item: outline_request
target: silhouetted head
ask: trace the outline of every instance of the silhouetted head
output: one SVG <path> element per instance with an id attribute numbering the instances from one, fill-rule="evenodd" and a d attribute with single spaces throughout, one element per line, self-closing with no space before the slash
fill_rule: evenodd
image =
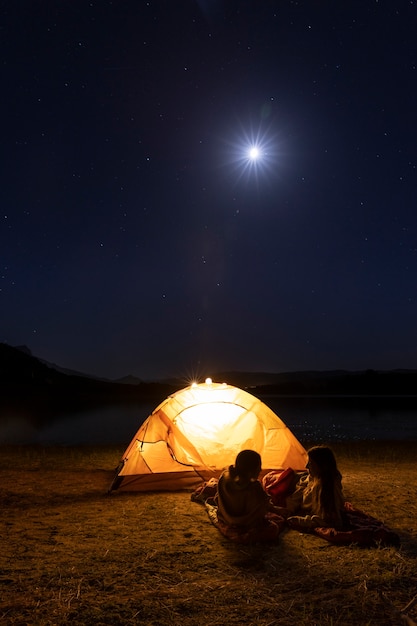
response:
<path id="1" fill-rule="evenodd" d="M 235 462 L 235 467 L 237 475 L 242 478 L 247 479 L 257 479 L 261 470 L 261 456 L 256 452 L 252 450 L 242 450 L 237 456 Z"/>
<path id="2" fill-rule="evenodd" d="M 308 450 L 308 460 L 307 467 L 309 470 L 311 476 L 321 478 L 324 476 L 333 477 L 339 474 L 335 457 L 333 452 L 328 446 L 316 446 Z"/>

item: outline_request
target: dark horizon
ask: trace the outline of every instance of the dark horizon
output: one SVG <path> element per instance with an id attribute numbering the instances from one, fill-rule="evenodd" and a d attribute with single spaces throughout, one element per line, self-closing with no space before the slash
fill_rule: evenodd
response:
<path id="1" fill-rule="evenodd" d="M 129 374 L 119 379 L 110 379 L 95 377 L 83 372 L 63 368 L 58 364 L 46 361 L 33 354 L 28 346 L 11 346 L 0 342 L 0 384 L 6 389 L 11 382 L 17 390 L 19 385 L 42 386 L 46 384 L 46 390 L 54 385 L 71 384 L 75 386 L 80 385 L 86 390 L 90 381 L 92 389 L 104 390 L 112 388 L 142 386 L 143 389 L 167 385 L 179 388 L 190 385 L 195 382 L 202 383 L 209 379 L 217 383 L 222 382 L 244 388 L 262 389 L 278 387 L 295 386 L 297 390 L 307 389 L 319 391 L 322 385 L 333 390 L 342 384 L 350 393 L 359 386 L 365 393 L 372 393 L 372 389 L 385 389 L 384 395 L 395 395 L 400 387 L 403 393 L 410 395 L 417 381 L 417 370 L 400 369 L 396 370 L 316 370 L 285 372 L 271 372 L 236 370 L 206 372 L 193 379 L 185 379 L 178 377 L 159 379 L 141 379 Z"/>

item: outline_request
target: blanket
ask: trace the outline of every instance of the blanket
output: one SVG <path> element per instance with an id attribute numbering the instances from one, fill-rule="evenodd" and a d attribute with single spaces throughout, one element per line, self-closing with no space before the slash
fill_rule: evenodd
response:
<path id="1" fill-rule="evenodd" d="M 260 528 L 250 530 L 235 526 L 228 526 L 218 517 L 215 496 L 217 492 L 217 479 L 212 479 L 201 484 L 191 495 L 191 500 L 204 505 L 210 520 L 213 524 L 224 536 L 233 541 L 244 544 L 256 542 L 274 541 L 286 526 L 303 533 L 308 532 L 336 545 L 346 545 L 355 544 L 362 547 L 370 547 L 383 545 L 390 546 L 400 546 L 400 536 L 390 529 L 381 521 L 356 508 L 349 502 L 345 502 L 343 513 L 343 530 L 329 527 L 319 527 L 307 530 L 293 522 L 287 524 L 284 518 L 274 513 L 268 513 L 265 519 L 265 524 Z M 284 495 L 294 478 L 294 474 L 291 470 L 286 473 L 282 473 L 281 480 L 271 474 L 264 483 L 264 487 L 269 492 L 276 504 L 281 504 Z M 273 485 L 277 488 L 274 495 L 274 488 L 270 489 Z"/>
<path id="2" fill-rule="evenodd" d="M 282 507 L 286 506 L 286 497 L 293 492 L 299 479 L 308 473 L 306 471 L 300 472 L 295 472 L 291 467 L 284 470 L 276 470 L 269 472 L 263 477 L 262 482 L 263 488 L 270 497 L 274 505 Z"/>
<path id="3" fill-rule="evenodd" d="M 296 519 L 288 522 L 289 527 L 304 533 L 308 532 L 334 544 L 343 545 L 356 544 L 360 546 L 392 545 L 397 547 L 400 543 L 400 537 L 382 522 L 355 507 L 349 502 L 345 502 L 342 513 L 343 523 L 343 529 L 338 529 L 331 527 L 318 527 L 309 529 L 297 524 Z M 263 487 L 270 496 L 274 504 L 281 506 L 285 506 L 286 497 L 291 494 L 297 481 L 303 473 L 295 472 L 290 468 L 283 471 L 271 471 L 263 477 Z"/>
<path id="4" fill-rule="evenodd" d="M 285 522 L 284 518 L 277 514 L 269 511 L 261 524 L 250 528 L 243 526 L 227 524 L 218 514 L 218 509 L 215 497 L 217 493 L 217 479 L 213 478 L 208 481 L 201 484 L 191 495 L 191 500 L 204 505 L 210 521 L 219 531 L 224 536 L 228 539 L 234 542 L 245 545 L 253 543 L 275 542 L 285 526 Z"/>
<path id="5" fill-rule="evenodd" d="M 284 518 L 274 513 L 267 513 L 262 524 L 251 528 L 235 525 L 228 525 L 218 514 L 218 508 L 215 503 L 214 499 L 208 499 L 205 503 L 206 510 L 211 523 L 218 529 L 220 533 L 228 539 L 237 543 L 246 545 L 254 543 L 267 543 L 276 541 L 285 526 L 285 522 Z"/>
<path id="6" fill-rule="evenodd" d="M 398 534 L 391 530 L 381 521 L 356 508 L 349 502 L 345 502 L 342 514 L 343 518 L 343 529 L 339 529 L 328 527 L 317 527 L 306 531 L 334 544 L 343 545 L 356 544 L 363 547 L 369 547 L 382 545 L 389 546 L 400 546 L 400 539 Z M 292 522 L 290 527 L 301 532 L 306 532 L 305 528 L 298 527 L 296 523 Z"/>

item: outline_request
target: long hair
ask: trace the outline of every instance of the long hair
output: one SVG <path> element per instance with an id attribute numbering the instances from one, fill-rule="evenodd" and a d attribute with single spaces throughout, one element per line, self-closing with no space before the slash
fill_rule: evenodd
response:
<path id="1" fill-rule="evenodd" d="M 314 509 L 315 507 L 321 517 L 337 521 L 340 519 L 340 512 L 338 504 L 336 501 L 336 493 L 340 493 L 341 487 L 342 475 L 338 469 L 335 457 L 332 450 L 326 446 L 316 446 L 308 450 L 308 457 L 314 462 L 317 475 L 312 477 L 318 489 L 314 492 L 317 494 Z"/>

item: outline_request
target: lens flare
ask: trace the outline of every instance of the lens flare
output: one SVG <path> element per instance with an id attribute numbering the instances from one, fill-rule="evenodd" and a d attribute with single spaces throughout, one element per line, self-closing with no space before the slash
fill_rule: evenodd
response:
<path id="1" fill-rule="evenodd" d="M 261 153 L 258 147 L 257 146 L 253 146 L 249 148 L 248 155 L 249 159 L 253 160 L 257 160 L 261 155 Z"/>
<path id="2" fill-rule="evenodd" d="M 222 166 L 236 174 L 238 181 L 243 182 L 245 179 L 249 185 L 254 181 L 259 184 L 261 179 L 271 182 L 277 170 L 276 166 L 278 162 L 278 141 L 276 135 L 274 136 L 269 129 L 247 130 L 241 126 L 240 131 L 235 132 L 235 138 L 231 140 L 224 140 L 227 149 L 223 153 L 221 160 Z"/>

